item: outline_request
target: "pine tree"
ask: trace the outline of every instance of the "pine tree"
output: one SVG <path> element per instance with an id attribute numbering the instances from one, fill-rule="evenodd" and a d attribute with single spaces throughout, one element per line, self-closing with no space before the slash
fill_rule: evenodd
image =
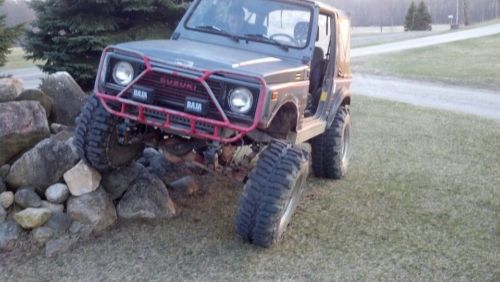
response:
<path id="1" fill-rule="evenodd" d="M 431 23 L 432 25 L 432 18 L 430 14 L 427 6 L 424 1 L 421 1 L 418 7 L 415 20 L 414 30 L 431 30 L 432 28 Z"/>
<path id="2" fill-rule="evenodd" d="M 412 0 L 412 2 L 408 10 L 407 14 L 405 18 L 405 31 L 409 31 L 414 30 L 415 21 L 417 9 L 415 4 Z"/>
<path id="3" fill-rule="evenodd" d="M 109 45 L 121 42 L 148 39 L 163 39 L 168 38 L 176 24 L 185 11 L 186 5 L 178 4 L 172 0 L 124 0 L 120 1 L 110 0 L 32 0 L 31 5 L 38 18 L 32 23 L 33 28 L 26 33 L 26 40 L 23 46 L 27 52 L 28 59 L 45 61 L 45 63 L 38 66 L 45 72 L 52 73 L 58 71 L 68 71 L 84 89 L 90 89 L 93 85 L 102 49 Z"/>
<path id="4" fill-rule="evenodd" d="M 7 60 L 7 56 L 10 52 L 10 48 L 13 44 L 19 37 L 22 34 L 23 26 L 22 24 L 11 27 L 6 26 L 6 15 L 0 15 L 0 66 L 3 66 Z M 2 5 L 5 0 L 0 0 L 0 5 Z"/>

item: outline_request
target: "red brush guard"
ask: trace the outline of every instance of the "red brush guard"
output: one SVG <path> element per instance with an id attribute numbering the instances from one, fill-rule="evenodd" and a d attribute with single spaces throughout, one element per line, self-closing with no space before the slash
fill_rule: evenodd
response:
<path id="1" fill-rule="evenodd" d="M 98 78 L 102 77 L 103 68 L 108 53 L 117 51 L 122 54 L 141 59 L 145 68 L 133 81 L 116 95 L 105 94 L 99 90 L 99 78 L 96 82 L 95 92 L 106 110 L 116 116 L 138 122 L 142 124 L 172 131 L 180 135 L 184 135 L 226 143 L 231 143 L 240 139 L 249 132 L 256 129 L 261 117 L 267 94 L 265 81 L 259 77 L 221 70 L 213 71 L 199 70 L 152 59 L 138 52 L 113 47 L 109 47 L 104 50 L 98 72 Z M 260 91 L 252 124 L 247 126 L 231 122 L 222 108 L 217 98 L 224 94 L 209 78 L 216 74 L 228 76 L 234 79 L 241 79 L 247 81 L 254 81 L 260 83 Z M 161 106 L 146 104 L 132 100 L 127 97 L 133 86 L 140 84 L 144 86 L 152 86 L 155 90 L 155 95 L 171 106 L 161 105 Z M 174 109 L 176 104 L 178 109 L 188 96 L 201 98 L 209 100 L 208 118 L 187 113 Z M 224 129 L 234 130 L 234 134 L 229 137 L 224 137 L 219 133 Z M 153 64 L 161 64 L 162 68 L 153 67 Z M 200 72 L 202 75 L 193 75 Z"/>

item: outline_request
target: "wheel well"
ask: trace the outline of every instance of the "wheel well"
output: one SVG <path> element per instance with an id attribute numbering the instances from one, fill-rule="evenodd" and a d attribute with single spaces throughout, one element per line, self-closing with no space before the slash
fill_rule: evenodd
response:
<path id="1" fill-rule="evenodd" d="M 286 103 L 280 108 L 272 120 L 270 125 L 266 131 L 273 137 L 282 139 L 286 139 L 290 131 L 295 131 L 297 126 L 297 121 L 298 111 L 296 106 L 292 103 Z"/>
<path id="2" fill-rule="evenodd" d="M 346 97 L 345 97 L 341 104 L 341 106 L 351 105 L 351 98 L 352 97 L 348 96 Z"/>

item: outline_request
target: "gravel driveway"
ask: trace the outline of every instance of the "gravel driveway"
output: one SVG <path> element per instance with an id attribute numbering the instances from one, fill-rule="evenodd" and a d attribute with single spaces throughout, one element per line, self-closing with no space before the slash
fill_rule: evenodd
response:
<path id="1" fill-rule="evenodd" d="M 453 86 L 443 84 L 401 79 L 392 77 L 386 77 L 357 73 L 354 78 L 351 91 L 356 94 L 406 103 L 414 105 L 475 115 L 481 117 L 500 120 L 500 91 L 498 92 L 465 87 Z"/>

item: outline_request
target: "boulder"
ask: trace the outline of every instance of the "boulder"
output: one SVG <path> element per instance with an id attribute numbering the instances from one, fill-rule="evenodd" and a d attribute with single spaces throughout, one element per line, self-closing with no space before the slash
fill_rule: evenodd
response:
<path id="1" fill-rule="evenodd" d="M 169 195 L 167 190 L 163 182 L 159 178 L 154 175 L 149 173 L 145 174 L 141 174 L 132 184 L 129 190 L 124 195 L 117 207 L 119 217 L 127 219 L 160 219 L 170 218 L 174 216 L 176 212 L 175 206 Z"/>
<path id="2" fill-rule="evenodd" d="M 45 256 L 49 258 L 52 257 L 59 255 L 70 250 L 73 245 L 78 241 L 78 238 L 67 235 L 60 238 L 54 239 L 51 240 L 47 242 L 45 249 Z"/>
<path id="3" fill-rule="evenodd" d="M 151 173 L 158 177 L 166 184 L 178 178 L 176 175 L 179 170 L 181 170 L 180 166 L 174 166 L 166 160 L 163 154 L 152 148 L 146 148 L 143 153 L 141 157 L 136 161 L 141 164 Z"/>
<path id="4" fill-rule="evenodd" d="M 16 99 L 16 101 L 37 101 L 42 105 L 45 110 L 47 118 L 49 117 L 52 111 L 52 107 L 53 103 L 52 99 L 43 92 L 37 89 L 27 89 L 29 90 L 24 90 Z"/>
<path id="5" fill-rule="evenodd" d="M 57 134 L 64 131 L 69 131 L 69 127 L 66 126 L 61 124 L 56 123 L 52 123 L 50 126 L 50 130 L 52 134 Z"/>
<path id="6" fill-rule="evenodd" d="M 87 224 L 83 224 L 77 221 L 73 221 L 69 229 L 70 233 L 81 238 L 87 239 L 91 235 L 93 228 L 92 226 Z"/>
<path id="7" fill-rule="evenodd" d="M 7 214 L 7 213 L 4 208 L 0 206 L 0 223 L 4 222 L 5 218 L 6 220 Z"/>
<path id="8" fill-rule="evenodd" d="M 48 221 L 46 222 L 44 226 L 50 228 L 54 231 L 56 235 L 60 235 L 66 232 L 70 227 L 72 223 L 72 219 L 66 214 L 62 212 L 53 212 L 50 217 Z"/>
<path id="9" fill-rule="evenodd" d="M 179 179 L 175 181 L 170 183 L 169 186 L 173 192 L 183 196 L 191 196 L 195 194 L 199 191 L 199 187 L 198 183 L 194 178 L 193 176 L 186 176 L 184 177 Z"/>
<path id="10" fill-rule="evenodd" d="M 8 189 L 7 188 L 4 181 L 1 179 L 0 180 L 0 193 L 4 192 Z"/>
<path id="11" fill-rule="evenodd" d="M 9 173 L 6 179 L 8 185 L 14 188 L 25 186 L 31 186 L 36 187 L 39 192 L 43 194 L 46 188 L 59 181 L 63 174 L 77 163 L 79 159 L 71 139 L 64 141 L 54 137 L 43 140 L 32 149 L 24 154 L 12 165 Z"/>
<path id="12" fill-rule="evenodd" d="M 74 122 L 84 104 L 87 96 L 71 76 L 66 72 L 58 72 L 43 79 L 41 85 L 41 90 L 45 93 L 54 101 L 53 105 L 52 118 L 53 122 L 70 126 L 74 126 Z"/>
<path id="13" fill-rule="evenodd" d="M 124 193 L 130 188 L 133 181 L 141 174 L 147 173 L 147 171 L 142 165 L 137 163 L 133 163 L 133 164 L 127 167 L 122 168 L 113 171 L 104 175 L 103 174 L 102 185 L 106 191 L 110 194 L 111 198 L 114 200 L 121 198 Z"/>
<path id="14" fill-rule="evenodd" d="M 57 212 L 63 212 L 64 210 L 64 205 L 62 204 L 57 204 L 46 201 L 42 201 L 41 203 L 41 207 L 50 210 L 52 213 Z"/>
<path id="15" fill-rule="evenodd" d="M 35 229 L 32 232 L 33 239 L 40 244 L 44 244 L 54 237 L 54 232 L 51 228 L 47 227 L 39 227 Z"/>
<path id="16" fill-rule="evenodd" d="M 69 190 L 67 186 L 67 185 L 60 183 L 48 187 L 45 193 L 46 199 L 51 202 L 59 204 L 63 203 L 68 199 L 69 195 Z"/>
<path id="17" fill-rule="evenodd" d="M 91 225 L 93 229 L 93 233 L 98 235 L 107 228 L 115 223 L 117 219 L 116 209 L 109 195 L 101 188 L 100 188 L 95 191 L 78 197 L 70 197 L 67 204 L 67 210 L 68 214 L 73 220 L 78 221 L 84 224 Z"/>
<path id="18" fill-rule="evenodd" d="M 19 189 L 15 194 L 15 198 L 14 199 L 16 204 L 24 208 L 37 208 L 41 206 L 41 199 L 36 192 L 29 188 Z"/>
<path id="19" fill-rule="evenodd" d="M 43 208 L 28 208 L 13 215 L 14 220 L 25 229 L 32 229 L 43 225 L 49 218 L 51 214 L 50 210 Z"/>
<path id="20" fill-rule="evenodd" d="M 0 179 L 5 179 L 7 176 L 10 170 L 10 165 L 8 164 L 6 164 L 0 167 Z"/>
<path id="21" fill-rule="evenodd" d="M 99 186 L 102 178 L 100 173 L 96 170 L 88 165 L 85 161 L 82 160 L 75 166 L 64 174 L 63 176 L 68 188 L 70 193 L 74 196 L 79 196 L 95 191 Z"/>
<path id="22" fill-rule="evenodd" d="M 21 231 L 21 227 L 15 222 L 11 220 L 8 220 L 0 224 L 0 251 L 10 251 L 14 249 L 15 245 L 15 243 L 19 237 L 19 235 Z"/>
<path id="23" fill-rule="evenodd" d="M 4 165 L 13 157 L 25 150 L 31 147 L 41 140 L 49 136 L 50 132 L 45 111 L 40 103 L 31 101 L 19 101 L 17 102 L 0 103 L 0 165 Z"/>
<path id="24" fill-rule="evenodd" d="M 19 79 L 13 78 L 1 78 L 0 81 L 0 103 L 6 102 L 13 101 L 20 95 L 23 89 L 23 87 L 22 83 Z"/>
<path id="25" fill-rule="evenodd" d="M 14 200 L 14 193 L 10 191 L 8 191 L 0 193 L 0 206 L 5 209 L 7 209 L 13 204 Z"/>

